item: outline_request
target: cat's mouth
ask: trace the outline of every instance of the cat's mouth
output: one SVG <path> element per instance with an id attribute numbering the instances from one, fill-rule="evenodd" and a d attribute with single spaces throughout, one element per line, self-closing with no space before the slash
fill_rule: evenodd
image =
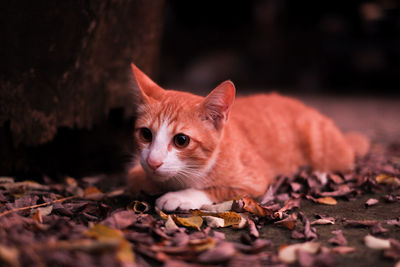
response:
<path id="1" fill-rule="evenodd" d="M 158 182 L 165 182 L 171 179 L 174 175 L 174 173 L 171 173 L 167 172 L 157 169 L 158 170 L 153 170 L 149 168 L 144 168 L 146 171 L 148 175 L 153 181 Z"/>

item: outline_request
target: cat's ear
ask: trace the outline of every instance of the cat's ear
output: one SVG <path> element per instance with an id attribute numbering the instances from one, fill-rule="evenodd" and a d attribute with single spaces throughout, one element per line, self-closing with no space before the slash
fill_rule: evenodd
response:
<path id="1" fill-rule="evenodd" d="M 221 129 L 227 120 L 228 119 L 230 110 L 235 98 L 235 85 L 229 80 L 222 83 L 213 90 L 205 99 L 203 103 L 204 113 L 206 119 L 212 121 L 217 129 Z"/>
<path id="2" fill-rule="evenodd" d="M 134 80 L 136 81 L 137 87 L 136 89 L 143 100 L 147 100 L 150 98 L 156 99 L 156 100 L 160 99 L 164 92 L 164 89 L 162 88 L 153 81 L 135 65 L 131 62 L 132 73 L 133 71 Z"/>

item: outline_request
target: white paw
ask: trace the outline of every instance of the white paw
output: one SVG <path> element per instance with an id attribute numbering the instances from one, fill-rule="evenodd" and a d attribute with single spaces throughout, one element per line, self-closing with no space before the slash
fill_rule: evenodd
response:
<path id="1" fill-rule="evenodd" d="M 203 205 L 208 204 L 212 204 L 212 202 L 205 192 L 200 190 L 190 188 L 188 189 L 172 192 L 167 193 L 163 195 L 156 200 L 156 204 L 157 208 L 167 211 L 173 211 L 179 209 L 181 210 L 198 209 Z"/>

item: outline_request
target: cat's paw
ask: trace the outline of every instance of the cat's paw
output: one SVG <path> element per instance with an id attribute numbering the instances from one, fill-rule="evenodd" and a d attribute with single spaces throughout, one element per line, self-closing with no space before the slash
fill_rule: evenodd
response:
<path id="1" fill-rule="evenodd" d="M 179 209 L 181 210 L 198 209 L 203 205 L 208 204 L 212 204 L 212 201 L 204 191 L 190 188 L 188 189 L 172 192 L 167 193 L 160 197 L 156 200 L 156 204 L 157 208 L 167 211 L 173 211 Z"/>

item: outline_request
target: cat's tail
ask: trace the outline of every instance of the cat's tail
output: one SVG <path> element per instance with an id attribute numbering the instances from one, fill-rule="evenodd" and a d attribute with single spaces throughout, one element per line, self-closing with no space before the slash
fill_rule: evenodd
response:
<path id="1" fill-rule="evenodd" d="M 370 142 L 369 138 L 362 134 L 361 133 L 352 131 L 345 134 L 345 137 L 347 142 L 353 149 L 357 157 L 362 157 L 368 153 L 370 146 Z"/>

